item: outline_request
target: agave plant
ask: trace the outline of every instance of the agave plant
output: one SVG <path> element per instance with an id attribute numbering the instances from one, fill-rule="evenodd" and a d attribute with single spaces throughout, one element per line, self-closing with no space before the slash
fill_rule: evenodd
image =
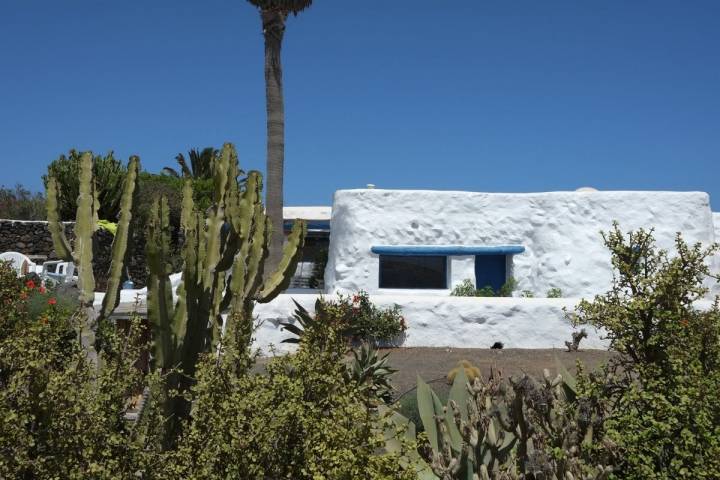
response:
<path id="1" fill-rule="evenodd" d="M 352 352 L 354 359 L 348 366 L 347 374 L 349 381 L 357 384 L 364 397 L 368 399 L 368 403 L 373 404 L 379 400 L 387 404 L 392 403 L 394 390 L 390 382 L 390 377 L 398 370 L 391 368 L 388 364 L 388 353 L 380 356 L 371 343 L 365 343 L 358 349 L 353 349 Z"/>

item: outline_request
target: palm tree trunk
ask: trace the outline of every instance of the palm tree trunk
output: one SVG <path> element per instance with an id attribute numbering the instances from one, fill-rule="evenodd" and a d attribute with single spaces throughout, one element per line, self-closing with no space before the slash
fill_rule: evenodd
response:
<path id="1" fill-rule="evenodd" d="M 285 27 L 286 13 L 280 11 L 268 9 L 262 9 L 260 13 L 262 21 L 265 44 L 265 71 L 267 126 L 266 195 L 266 211 L 272 223 L 273 230 L 269 248 L 266 271 L 273 272 L 280 261 L 284 241 L 283 222 L 283 182 L 284 160 L 284 105 L 282 84 L 281 48 Z"/>

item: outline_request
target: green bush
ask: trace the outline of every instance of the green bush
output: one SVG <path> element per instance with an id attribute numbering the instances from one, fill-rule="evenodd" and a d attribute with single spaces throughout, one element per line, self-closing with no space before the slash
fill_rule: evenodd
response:
<path id="1" fill-rule="evenodd" d="M 455 287 L 451 292 L 450 296 L 499 297 L 511 297 L 514 291 L 517 287 L 517 282 L 513 277 L 509 277 L 503 285 L 496 291 L 490 285 L 479 288 L 475 287 L 471 279 L 466 279 L 457 285 Z"/>
<path id="2" fill-rule="evenodd" d="M 474 284 L 471 279 L 465 279 L 455 286 L 451 292 L 451 296 L 459 296 L 463 297 L 476 296 L 476 289 Z"/>
<path id="3" fill-rule="evenodd" d="M 319 306 L 323 316 L 329 319 L 349 336 L 358 341 L 389 343 L 397 341 L 407 329 L 407 325 L 398 305 L 392 307 L 382 308 L 378 307 L 372 303 L 367 292 L 361 291 L 354 295 L 350 296 L 339 295 L 336 301 L 321 299 Z"/>
<path id="4" fill-rule="evenodd" d="M 48 307 L 48 305 L 54 305 L 56 309 L 60 309 L 66 312 L 72 312 L 79 307 L 78 294 L 77 289 L 68 285 L 57 284 L 50 281 L 46 282 L 46 286 L 41 285 L 38 275 L 28 275 L 23 279 L 24 287 L 19 295 L 26 301 L 27 315 L 32 318 L 41 315 Z"/>
<path id="5" fill-rule="evenodd" d="M 600 374 L 588 376 L 584 381 L 586 398 L 603 407 L 606 414 L 602 427 L 617 448 L 616 461 L 622 478 L 637 479 L 720 478 L 720 402 L 717 395 L 720 390 L 720 310 L 717 300 L 709 310 L 699 310 L 694 304 L 708 292 L 702 282 L 710 275 L 706 262 L 718 249 L 717 245 L 705 249 L 699 244 L 688 246 L 678 234 L 674 256 L 656 248 L 652 233 L 644 230 L 623 234 L 617 226 L 603 238 L 610 251 L 615 272 L 612 289 L 605 294 L 580 303 L 576 312 L 576 323 L 586 323 L 605 330 L 610 341 L 610 349 L 618 352 Z"/>
<path id="6" fill-rule="evenodd" d="M 140 339 L 147 338 L 139 318 L 132 321 L 127 332 L 103 323 L 103 348 L 97 365 L 80 346 L 78 332 L 84 327 L 80 311 L 69 311 L 47 300 L 39 313 L 31 314 L 28 304 L 31 297 L 46 300 L 48 292 L 39 292 L 39 286 L 18 278 L 7 262 L 0 265 L 0 392 L 0 478 L 63 478 L 73 479 L 100 478 L 198 479 L 259 478 L 327 479 L 354 478 L 401 480 L 417 478 L 413 467 L 402 458 L 416 446 L 400 442 L 401 448 L 390 449 L 386 439 L 395 438 L 389 417 L 378 408 L 387 392 L 387 382 L 368 383 L 368 377 L 387 377 L 383 360 L 366 349 L 365 367 L 355 375 L 349 374 L 345 359 L 347 340 L 329 324 L 320 323 L 307 329 L 296 354 L 273 358 L 262 373 L 250 372 L 255 359 L 248 351 L 237 352 L 232 334 L 226 337 L 221 356 L 207 355 L 200 360 L 196 384 L 187 395 L 193 406 L 192 414 L 180 427 L 181 436 L 164 449 L 163 436 L 167 420 L 161 409 L 166 376 L 146 375 L 137 363 L 147 347 Z M 137 400 L 144 388 L 150 395 L 134 421 L 126 415 L 137 409 Z"/>
<path id="7" fill-rule="evenodd" d="M 562 296 L 562 290 L 559 288 L 554 287 L 552 288 L 551 288 L 547 291 L 546 296 L 548 298 L 561 298 Z"/>
<path id="8" fill-rule="evenodd" d="M 386 443 L 380 427 L 387 421 L 366 404 L 357 384 L 348 382 L 343 361 L 347 346 L 341 335 L 329 325 L 317 323 L 305 330 L 297 354 L 276 357 L 268 363 L 265 375 L 238 372 L 237 366 L 242 355 L 229 346 L 221 358 L 206 355 L 198 370 L 198 381 L 193 390 L 194 410 L 192 421 L 187 427 L 176 451 L 170 453 L 171 460 L 164 474 L 165 478 L 192 478 L 215 479 L 237 478 L 348 479 L 356 478 L 383 479 L 415 479 L 415 472 L 406 467 L 397 453 L 381 453 Z"/>
<path id="9" fill-rule="evenodd" d="M 142 387 L 144 375 L 134 366 L 140 352 L 140 325 L 136 320 L 128 334 L 113 333 L 107 337 L 107 348 L 103 358 L 104 368 L 98 372 L 80 347 L 77 334 L 80 318 L 52 301 L 46 302 L 43 310 L 37 315 L 30 314 L 28 307 L 29 290 L 36 290 L 38 286 L 23 284 L 7 264 L 0 264 L 0 297 L 3 307 L 0 311 L 0 453 L 0 478 L 26 479 L 37 478 L 133 478 L 136 472 L 146 470 L 151 464 L 152 451 L 146 442 L 152 442 L 152 432 L 124 420 L 129 398 Z"/>
<path id="10" fill-rule="evenodd" d="M 100 219 L 115 221 L 119 214 L 123 181 L 128 170 L 121 161 L 115 158 L 111 150 L 106 156 L 97 155 L 93 156 L 93 172 L 96 183 L 99 205 L 98 215 Z M 74 221 L 77 208 L 77 198 L 79 194 L 80 163 L 81 153 L 75 150 L 70 150 L 68 156 L 62 155 L 48 166 L 48 174 L 42 177 L 46 189 L 49 176 L 52 175 L 57 181 L 59 185 L 59 203 L 58 207 L 60 219 L 64 221 Z"/>
<path id="11" fill-rule="evenodd" d="M 45 199 L 42 193 L 32 193 L 21 185 L 17 184 L 14 189 L 4 187 L 0 187 L 0 218 L 5 219 L 28 220 L 46 220 Z"/>

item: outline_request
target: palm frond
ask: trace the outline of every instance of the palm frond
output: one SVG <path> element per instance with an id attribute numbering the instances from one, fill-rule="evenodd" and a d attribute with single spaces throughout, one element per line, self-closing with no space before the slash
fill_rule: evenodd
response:
<path id="1" fill-rule="evenodd" d="M 312 0 L 248 0 L 249 3 L 262 10 L 277 10 L 283 12 L 296 14 L 308 8 L 312 5 Z"/>

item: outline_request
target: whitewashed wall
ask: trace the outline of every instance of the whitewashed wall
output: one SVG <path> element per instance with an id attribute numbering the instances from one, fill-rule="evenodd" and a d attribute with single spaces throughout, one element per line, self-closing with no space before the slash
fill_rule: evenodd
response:
<path id="1" fill-rule="evenodd" d="M 336 191 L 332 210 L 330 252 L 325 278 L 327 292 L 350 292 L 362 289 L 375 294 L 399 294 L 419 291 L 382 290 L 378 288 L 379 257 L 369 251 L 373 245 L 470 245 L 477 246 L 515 244 L 523 245 L 526 251 L 513 257 L 512 274 L 518 282 L 518 291 L 527 290 L 543 296 L 551 287 L 559 287 L 567 297 L 587 297 L 608 290 L 611 279 L 609 256 L 599 232 L 610 230 L 613 221 L 618 221 L 623 231 L 640 228 L 654 228 L 658 246 L 672 250 L 675 233 L 680 231 L 688 242 L 712 243 L 716 236 L 708 194 L 700 192 L 557 192 L 518 194 L 364 189 Z M 450 265 L 450 289 L 467 277 L 474 280 L 473 257 L 454 257 Z M 422 293 L 448 295 L 449 289 Z"/>
<path id="2" fill-rule="evenodd" d="M 579 299 L 568 299 L 451 297 L 407 295 L 375 295 L 370 298 L 377 305 L 385 307 L 396 304 L 401 306 L 408 328 L 407 335 L 401 346 L 414 347 L 488 348 L 496 342 L 502 342 L 505 348 L 565 348 L 564 341 L 570 340 L 573 329 L 563 309 L 572 312 Z M 281 343 L 283 339 L 293 336 L 279 326 L 281 322 L 294 321 L 291 314 L 295 311 L 294 299 L 310 312 L 314 312 L 315 295 L 280 295 L 270 303 L 256 305 L 255 310 L 260 325 L 255 334 L 255 346 L 265 353 L 292 351 L 295 345 Z M 586 327 L 590 337 L 582 341 L 581 348 L 604 349 L 608 345 L 592 327 Z"/>

